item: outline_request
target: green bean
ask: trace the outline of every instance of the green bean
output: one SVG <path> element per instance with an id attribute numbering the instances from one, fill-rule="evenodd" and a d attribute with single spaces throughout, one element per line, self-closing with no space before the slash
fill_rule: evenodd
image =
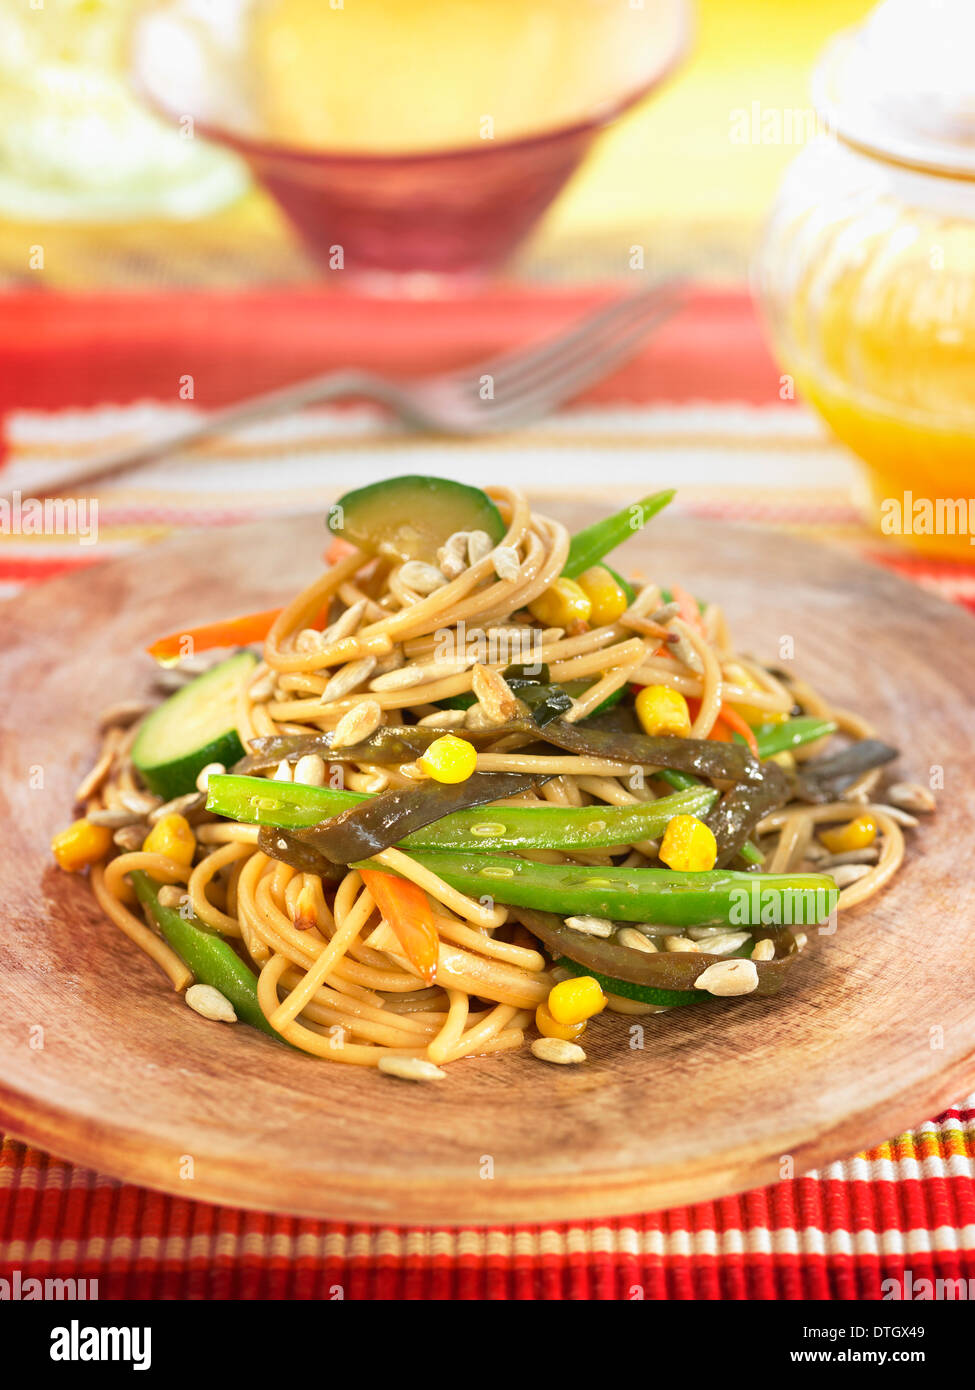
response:
<path id="1" fill-rule="evenodd" d="M 675 495 L 675 489 L 668 489 L 648 497 L 637 503 L 630 504 L 611 516 L 594 523 L 572 537 L 563 573 L 566 577 L 575 578 L 591 567 L 599 563 L 607 554 L 632 536 L 667 505 Z"/>
<path id="2" fill-rule="evenodd" d="M 411 853 L 416 862 L 457 890 L 475 898 L 487 896 L 500 903 L 568 916 L 591 915 L 615 921 L 647 921 L 667 926 L 747 925 L 752 922 L 808 925 L 826 921 L 836 905 L 838 891 L 831 877 L 816 874 L 769 875 L 722 870 L 681 872 L 652 868 L 539 864 L 515 857 L 424 850 Z"/>
<path id="3" fill-rule="evenodd" d="M 134 871 L 130 876 L 139 901 L 147 908 L 166 940 L 195 975 L 198 982 L 212 986 L 228 999 L 241 1020 L 281 1041 L 280 1035 L 270 1026 L 259 1005 L 257 994 L 257 978 L 226 941 L 203 927 L 195 917 L 164 906 L 159 902 L 157 885 L 142 871 Z"/>
<path id="4" fill-rule="evenodd" d="M 716 802 L 718 792 L 701 785 L 675 795 L 626 806 L 593 805 L 582 807 L 539 806 L 535 807 L 493 806 L 453 812 L 405 836 L 400 843 L 407 849 L 423 848 L 483 852 L 527 849 L 584 849 L 623 845 L 659 837 L 672 817 L 679 814 L 702 815 Z M 344 790 L 270 781 L 266 779 L 229 774 L 211 774 L 208 787 L 207 809 L 236 821 L 284 829 L 312 827 L 372 798 Z"/>

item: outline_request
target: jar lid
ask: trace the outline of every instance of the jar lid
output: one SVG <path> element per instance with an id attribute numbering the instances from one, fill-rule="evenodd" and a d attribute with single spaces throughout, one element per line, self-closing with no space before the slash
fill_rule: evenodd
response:
<path id="1" fill-rule="evenodd" d="M 915 169 L 975 179 L 975 4 L 970 0 L 883 0 L 858 28 L 844 32 L 828 46 L 813 76 L 813 97 L 820 117 L 836 137 L 869 153 Z"/>

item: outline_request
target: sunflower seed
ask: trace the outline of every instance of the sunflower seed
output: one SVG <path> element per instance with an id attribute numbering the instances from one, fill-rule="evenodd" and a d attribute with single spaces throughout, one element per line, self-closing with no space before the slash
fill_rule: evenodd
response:
<path id="1" fill-rule="evenodd" d="M 469 533 L 467 543 L 468 562 L 472 567 L 488 556 L 494 548 L 493 540 L 485 531 L 476 529 Z"/>
<path id="2" fill-rule="evenodd" d="M 495 723 L 503 723 L 517 715 L 521 706 L 504 678 L 500 673 L 478 663 L 473 667 L 472 678 L 472 688 L 480 705 L 490 720 Z"/>
<path id="3" fill-rule="evenodd" d="M 208 788 L 209 779 L 211 775 L 226 773 L 226 768 L 224 764 L 220 762 L 214 762 L 205 765 L 200 771 L 196 779 L 196 786 L 199 792 L 206 793 Z"/>
<path id="4" fill-rule="evenodd" d="M 418 722 L 418 726 L 434 727 L 447 729 L 454 728 L 464 725 L 468 711 L 460 709 L 446 709 L 448 710 L 437 711 L 421 718 Z"/>
<path id="5" fill-rule="evenodd" d="M 918 784 L 899 782 L 890 786 L 886 793 L 888 801 L 894 806 L 909 812 L 924 814 L 932 813 L 936 806 L 935 797 L 928 789 Z"/>
<path id="6" fill-rule="evenodd" d="M 101 788 L 110 773 L 118 744 L 117 739 L 110 734 L 107 744 L 101 752 L 95 764 L 76 789 L 74 800 L 78 803 L 85 802 Z"/>
<path id="7" fill-rule="evenodd" d="M 459 576 L 467 567 L 468 561 L 467 557 L 470 537 L 470 532 L 460 531 L 452 534 L 443 545 L 437 550 L 437 561 L 441 571 L 447 579 L 453 579 Z"/>
<path id="8" fill-rule="evenodd" d="M 370 682 L 370 689 L 379 693 L 407 689 L 424 683 L 430 678 L 424 667 L 412 665 L 401 667 L 378 676 Z"/>
<path id="9" fill-rule="evenodd" d="M 322 632 L 322 641 L 324 646 L 328 646 L 354 633 L 358 627 L 369 601 L 364 598 L 355 602 L 349 607 L 329 626 Z"/>
<path id="10" fill-rule="evenodd" d="M 602 938 L 608 938 L 612 936 L 615 929 L 612 921 L 589 915 L 581 915 L 565 918 L 565 926 L 590 936 Z"/>
<path id="11" fill-rule="evenodd" d="M 322 633 L 315 629 L 308 628 L 299 631 L 295 639 L 295 649 L 298 653 L 309 654 L 324 650 L 324 645 Z"/>
<path id="12" fill-rule="evenodd" d="M 160 906 L 178 910 L 184 901 L 188 900 L 188 896 L 184 890 L 176 885 L 166 884 L 160 888 L 157 895 Z"/>
<path id="13" fill-rule="evenodd" d="M 751 960 L 736 959 L 714 963 L 707 967 L 694 983 L 694 987 L 719 997 L 728 997 L 746 994 L 752 992 L 757 988 L 759 980 L 756 966 Z"/>
<path id="14" fill-rule="evenodd" d="M 876 863 L 879 858 L 879 850 L 876 845 L 873 845 L 859 849 L 836 854 L 828 854 L 818 861 L 822 869 L 827 870 L 839 865 L 867 865 Z"/>
<path id="15" fill-rule="evenodd" d="M 657 609 L 649 615 L 650 619 L 659 624 L 664 625 L 674 617 L 679 615 L 680 608 L 677 603 L 671 602 Z M 634 604 L 631 611 L 635 611 L 638 604 Z"/>
<path id="16" fill-rule="evenodd" d="M 841 889 L 849 886 L 863 878 L 872 871 L 872 866 L 862 863 L 850 863 L 836 868 L 832 875 L 837 887 Z"/>
<path id="17" fill-rule="evenodd" d="M 118 829 L 140 823 L 142 818 L 138 813 L 123 809 L 94 809 L 88 811 L 85 818 L 92 824 L 112 829 Z"/>
<path id="18" fill-rule="evenodd" d="M 275 676 L 273 672 L 267 671 L 256 679 L 249 689 L 249 696 L 253 703 L 264 703 L 273 697 L 275 686 Z"/>
<path id="19" fill-rule="evenodd" d="M 273 775 L 272 780 L 279 782 L 292 782 L 292 770 L 286 758 L 282 759 L 277 766 Z"/>
<path id="20" fill-rule="evenodd" d="M 153 794 L 126 789 L 119 792 L 119 798 L 125 808 L 146 817 L 158 807 L 162 805 L 162 798 Z"/>
<path id="21" fill-rule="evenodd" d="M 751 954 L 751 959 L 755 961 L 771 961 L 775 955 L 775 949 L 774 942 L 769 938 L 764 938 L 756 942 Z"/>
<path id="22" fill-rule="evenodd" d="M 495 547 L 493 554 L 493 566 L 498 578 L 504 581 L 516 580 L 520 572 L 520 563 L 517 552 L 514 547 L 503 545 Z"/>
<path id="23" fill-rule="evenodd" d="M 671 935 L 664 938 L 663 946 L 666 952 L 700 952 L 701 948 L 697 943 L 685 937 Z"/>
<path id="24" fill-rule="evenodd" d="M 646 953 L 657 953 L 657 947 L 640 932 L 631 927 L 623 927 L 617 932 L 616 939 L 620 945 Z"/>
<path id="25" fill-rule="evenodd" d="M 320 698 L 322 705 L 338 700 L 349 694 L 364 683 L 376 668 L 376 657 L 368 656 L 348 663 L 338 669 L 325 685 Z"/>
<path id="26" fill-rule="evenodd" d="M 430 1061 L 421 1058 L 391 1055 L 379 1057 L 378 1069 L 385 1074 L 412 1081 L 435 1081 L 445 1078 L 446 1072 Z"/>
<path id="27" fill-rule="evenodd" d="M 900 807 L 875 802 L 878 811 L 885 813 L 900 826 L 907 828 L 915 828 L 919 823 L 916 818 Z"/>
<path id="28" fill-rule="evenodd" d="M 187 989 L 184 998 L 189 1007 L 202 1016 L 211 1020 L 232 1023 L 237 1021 L 237 1015 L 229 999 L 212 986 L 204 984 L 194 984 Z"/>
<path id="29" fill-rule="evenodd" d="M 151 706 L 143 701 L 127 701 L 114 704 L 103 710 L 99 718 L 98 728 L 101 733 L 113 727 L 128 727 L 147 713 Z"/>
<path id="30" fill-rule="evenodd" d="M 465 711 L 464 726 L 468 729 L 477 731 L 497 726 L 496 722 L 489 717 L 484 709 L 479 703 L 475 703 Z"/>
<path id="31" fill-rule="evenodd" d="M 204 794 L 200 792 L 195 792 L 182 795 L 157 806 L 148 815 L 149 824 L 153 825 L 166 816 L 172 814 L 187 816 L 203 807 L 206 799 Z"/>
<path id="32" fill-rule="evenodd" d="M 688 639 L 681 634 L 677 634 L 677 640 L 670 642 L 670 648 L 689 669 L 697 673 L 703 673 L 703 663 L 701 657 Z"/>
<path id="33" fill-rule="evenodd" d="M 113 843 L 124 852 L 134 852 L 141 848 L 148 832 L 145 824 L 131 824 L 116 830 L 113 836 Z"/>
<path id="34" fill-rule="evenodd" d="M 379 728 L 383 717 L 382 710 L 377 701 L 367 699 L 358 703 L 340 719 L 332 735 L 330 746 L 334 749 L 352 746 L 367 738 Z M 322 764 L 322 778 L 324 783 L 324 764 Z"/>
<path id="35" fill-rule="evenodd" d="M 718 955 L 727 955 L 741 948 L 751 938 L 751 933 L 743 932 L 719 933 L 702 944 L 702 948 L 706 953 Z"/>
<path id="36" fill-rule="evenodd" d="M 548 1037 L 541 1037 L 534 1040 L 531 1045 L 532 1054 L 540 1060 L 559 1065 L 573 1065 L 586 1061 L 586 1054 L 582 1047 L 575 1043 L 563 1039 Z"/>
<path id="37" fill-rule="evenodd" d="M 298 759 L 294 771 L 294 783 L 320 787 L 325 785 L 326 769 L 325 761 L 317 754 L 307 754 Z"/>
<path id="38" fill-rule="evenodd" d="M 418 561 L 408 561 L 399 568 L 399 577 L 403 584 L 415 593 L 423 595 L 428 595 L 445 586 L 448 582 L 444 574 L 435 566 Z"/>

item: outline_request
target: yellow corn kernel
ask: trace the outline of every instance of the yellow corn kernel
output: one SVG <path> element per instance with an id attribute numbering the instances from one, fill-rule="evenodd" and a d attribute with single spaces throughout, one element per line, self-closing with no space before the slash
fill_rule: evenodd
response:
<path id="1" fill-rule="evenodd" d="M 111 829 L 96 825 L 83 818 L 77 820 L 52 838 L 51 849 L 56 861 L 61 868 L 69 872 L 77 872 L 103 859 L 108 854 L 113 842 Z"/>
<path id="2" fill-rule="evenodd" d="M 692 723 L 686 700 L 682 694 L 662 685 L 650 685 L 640 690 L 636 697 L 635 708 L 641 726 L 648 735 L 687 737 L 691 734 Z"/>
<path id="3" fill-rule="evenodd" d="M 695 816 L 678 814 L 669 821 L 659 850 L 659 858 L 673 870 L 697 872 L 713 869 L 717 855 L 717 847 L 715 837 L 710 828 Z"/>
<path id="4" fill-rule="evenodd" d="M 819 837 L 824 846 L 832 853 L 837 854 L 868 848 L 874 841 L 877 834 L 877 826 L 872 814 L 863 814 L 844 825 L 831 829 L 821 831 Z"/>
<path id="5" fill-rule="evenodd" d="M 602 1011 L 607 1003 L 607 998 L 597 980 L 589 976 L 570 978 L 557 984 L 549 992 L 547 1003 L 548 1012 L 557 1024 L 567 1025 L 582 1023 Z"/>
<path id="6" fill-rule="evenodd" d="M 577 581 L 562 576 L 529 605 L 529 611 L 543 626 L 568 628 L 574 622 L 589 622 L 592 610 L 592 604 L 590 598 Z"/>
<path id="7" fill-rule="evenodd" d="M 535 1016 L 538 1029 L 543 1036 L 561 1039 L 567 1041 L 574 1041 L 585 1031 L 586 1025 L 585 1020 L 577 1023 L 561 1023 L 554 1019 L 549 1010 L 546 1003 L 542 1002 L 538 1005 Z"/>
<path id="8" fill-rule="evenodd" d="M 473 745 L 465 740 L 452 734 L 447 734 L 435 740 L 418 760 L 419 767 L 433 779 L 443 783 L 459 783 L 467 780 L 476 769 L 477 753 Z"/>
<path id="9" fill-rule="evenodd" d="M 595 626 L 602 626 L 616 622 L 628 606 L 628 598 L 622 587 L 606 567 L 598 565 L 591 567 L 578 577 L 578 585 L 591 601 L 591 613 L 589 621 Z"/>
<path id="10" fill-rule="evenodd" d="M 731 705 L 751 727 L 760 727 L 766 724 L 776 724 L 784 722 L 791 716 L 786 712 L 774 712 L 743 702 L 736 701 Z M 737 664 L 733 665 L 729 664 L 726 668 L 726 677 L 738 685 L 753 690 L 759 691 L 763 688 L 746 670 Z"/>
<path id="11" fill-rule="evenodd" d="M 193 831 L 188 822 L 182 815 L 170 814 L 161 818 L 152 828 L 143 843 L 143 848 L 145 852 L 163 855 L 181 865 L 188 866 L 192 863 L 196 847 L 196 841 Z"/>

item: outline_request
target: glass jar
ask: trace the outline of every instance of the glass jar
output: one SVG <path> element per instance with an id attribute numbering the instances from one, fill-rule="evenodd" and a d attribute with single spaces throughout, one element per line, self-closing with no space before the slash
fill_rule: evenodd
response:
<path id="1" fill-rule="evenodd" d="M 954 101 L 952 53 L 974 51 L 952 23 L 963 12 L 949 0 L 936 6 L 941 25 L 925 35 L 915 29 L 920 5 L 909 17 L 901 0 L 887 0 L 863 30 L 834 42 L 817 72 L 814 90 L 825 133 L 802 152 L 789 171 L 771 215 L 757 266 L 757 286 L 781 364 L 835 432 L 862 460 L 873 515 L 881 531 L 922 549 L 975 562 L 975 500 L 975 366 L 975 104 L 964 88 L 971 79 L 963 73 Z M 961 29 L 975 38 L 971 12 L 961 20 Z M 910 64 L 900 60 L 916 44 Z"/>

